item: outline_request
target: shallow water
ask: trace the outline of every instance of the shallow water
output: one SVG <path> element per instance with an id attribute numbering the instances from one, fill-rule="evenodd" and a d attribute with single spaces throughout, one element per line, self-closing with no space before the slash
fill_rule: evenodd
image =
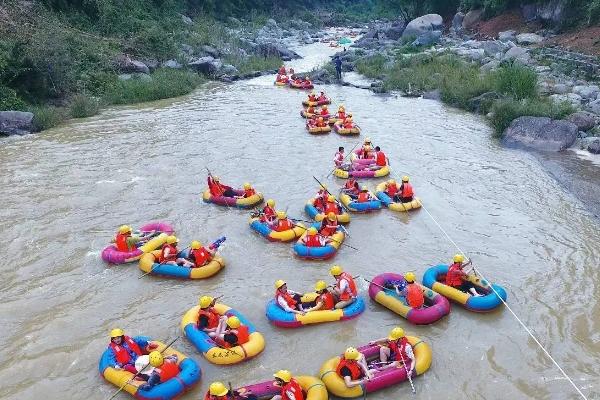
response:
<path id="1" fill-rule="evenodd" d="M 230 381 L 236 386 L 267 379 L 278 369 L 287 368 L 298 374 L 317 374 L 321 363 L 347 348 L 385 335 L 396 324 L 428 342 L 434 348 L 432 369 L 414 380 L 418 395 L 411 395 L 408 383 L 368 395 L 369 399 L 407 398 L 422 399 L 576 399 L 578 395 L 506 310 L 477 315 L 455 306 L 448 317 L 431 326 L 415 327 L 370 300 L 367 311 L 357 320 L 289 330 L 273 328 L 263 315 L 276 278 L 286 279 L 293 290 L 309 289 L 318 279 L 328 279 L 329 262 L 304 262 L 294 258 L 290 244 L 270 244 L 249 229 L 246 212 L 203 204 L 199 196 L 205 184 L 206 166 L 234 186 L 250 181 L 296 218 L 304 218 L 303 205 L 317 189 L 313 174 L 335 188 L 343 181 L 326 177 L 337 145 L 353 146 L 358 140 L 332 134 L 317 137 L 307 134 L 298 113 L 305 93 L 272 86 L 272 76 L 231 84 L 211 84 L 183 98 L 108 110 L 96 117 L 73 122 L 38 135 L 5 139 L 0 147 L 0 180 L 3 190 L 0 230 L 7 239 L 2 249 L 1 283 L 0 392 L 1 399 L 108 399 L 116 389 L 99 378 L 97 362 L 108 341 L 109 329 L 119 326 L 131 334 L 146 334 L 165 342 L 179 335 L 179 320 L 202 294 L 225 294 L 224 302 L 246 314 L 266 336 L 267 349 L 254 360 L 228 368 L 209 365 L 184 338 L 174 346 L 202 363 L 203 382 L 184 398 L 200 398 L 212 380 Z M 426 207 L 465 252 L 472 256 L 483 275 L 508 288 L 509 303 L 591 400 L 600 398 L 599 234 L 597 220 L 528 153 L 504 148 L 494 141 L 483 120 L 432 101 L 382 96 L 351 87 L 327 86 L 326 92 L 352 112 L 362 128 L 389 156 L 396 175 L 409 174 Z M 420 277 L 428 266 L 446 261 L 457 251 L 423 210 L 406 215 L 383 211 L 373 215 L 352 216 L 347 243 L 360 249 L 343 248 L 334 259 L 352 273 L 370 277 L 386 271 L 414 270 Z M 141 276 L 136 264 L 108 267 L 99 256 L 116 226 L 126 223 L 136 226 L 151 220 L 172 221 L 184 246 L 195 237 L 205 242 L 226 234 L 226 269 L 212 279 L 190 282 Z M 321 43 L 299 48 L 306 58 L 290 65 L 305 71 L 335 51 Z"/>

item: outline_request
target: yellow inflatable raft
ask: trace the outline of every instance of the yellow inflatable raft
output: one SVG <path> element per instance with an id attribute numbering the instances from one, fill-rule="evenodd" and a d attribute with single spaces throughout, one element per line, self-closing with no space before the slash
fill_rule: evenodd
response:
<path id="1" fill-rule="evenodd" d="M 383 182 L 376 186 L 376 195 L 382 202 L 386 206 L 393 211 L 399 212 L 403 212 L 412 210 L 417 209 L 421 207 L 421 202 L 418 197 L 414 197 L 411 202 L 404 203 L 398 202 L 393 201 L 385 192 L 386 186 L 386 182 Z M 401 185 L 396 184 L 397 188 Z"/>
<path id="2" fill-rule="evenodd" d="M 223 258 L 216 256 L 207 264 L 201 267 L 192 268 L 169 264 L 159 264 L 157 261 L 161 253 L 161 250 L 156 250 L 152 252 L 144 254 L 139 261 L 139 268 L 144 272 L 156 275 L 188 279 L 204 279 L 212 276 L 216 274 L 225 266 L 225 262 Z M 188 250 L 179 254 L 179 256 L 186 257 L 188 252 Z"/>

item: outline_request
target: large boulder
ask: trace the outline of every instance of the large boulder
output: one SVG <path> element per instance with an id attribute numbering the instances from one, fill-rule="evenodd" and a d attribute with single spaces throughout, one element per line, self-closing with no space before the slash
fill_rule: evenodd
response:
<path id="1" fill-rule="evenodd" d="M 558 104 L 561 103 L 568 103 L 572 105 L 573 107 L 577 108 L 581 106 L 582 98 L 578 95 L 574 93 L 568 93 L 566 94 L 554 94 L 550 96 L 550 98 L 553 102 Z"/>
<path id="2" fill-rule="evenodd" d="M 567 10 L 569 1 L 567 0 L 549 0 L 551 1 L 539 2 L 537 9 L 537 18 L 544 22 L 559 25 L 563 22 L 567 14 Z"/>
<path id="3" fill-rule="evenodd" d="M 461 12 L 457 12 L 454 16 L 452 20 L 452 30 L 456 33 L 458 33 L 462 31 L 462 24 L 465 17 L 465 14 Z"/>
<path id="4" fill-rule="evenodd" d="M 392 26 L 385 31 L 385 33 L 386 37 L 392 40 L 397 40 L 401 38 L 406 26 L 406 24 L 402 21 L 396 21 Z"/>
<path id="5" fill-rule="evenodd" d="M 571 88 L 567 85 L 563 83 L 555 83 L 551 88 L 551 92 L 554 94 L 566 94 L 570 92 Z"/>
<path id="6" fill-rule="evenodd" d="M 574 86 L 572 90 L 574 94 L 575 93 L 579 95 L 584 99 L 589 100 L 593 100 L 597 98 L 597 97 L 600 93 L 600 87 L 596 85 L 580 85 L 578 86 Z"/>
<path id="7" fill-rule="evenodd" d="M 509 31 L 505 31 L 499 32 L 498 36 L 498 40 L 502 41 L 503 42 L 507 42 L 512 41 L 513 43 L 516 39 L 516 31 L 512 30 L 507 30 Z"/>
<path id="8" fill-rule="evenodd" d="M 534 33 L 523 33 L 516 36 L 516 40 L 518 44 L 524 45 L 528 45 L 537 44 L 541 43 L 544 39 L 543 37 Z"/>
<path id="9" fill-rule="evenodd" d="M 471 30 L 472 29 L 480 22 L 483 15 L 483 10 L 481 9 L 479 10 L 472 10 L 468 12 L 467 13 L 464 18 L 462 23 L 462 27 L 467 30 Z"/>
<path id="10" fill-rule="evenodd" d="M 595 138 L 588 144 L 587 149 L 590 153 L 596 154 L 600 154 L 600 138 Z"/>
<path id="11" fill-rule="evenodd" d="M 520 47 L 516 46 L 510 48 L 505 54 L 504 52 L 503 60 L 506 61 L 514 60 L 526 64 L 532 59 L 527 49 Z"/>
<path id="12" fill-rule="evenodd" d="M 597 115 L 600 115 L 600 99 L 598 99 L 596 100 L 591 102 L 587 105 L 586 109 L 591 112 Z"/>
<path id="13" fill-rule="evenodd" d="M 473 61 L 477 61 L 482 60 L 485 56 L 485 51 L 482 49 L 459 49 L 456 54 L 458 54 L 469 59 Z"/>
<path id="14" fill-rule="evenodd" d="M 558 120 L 553 120 L 547 117 L 536 117 L 524 116 L 515 119 L 505 131 L 503 141 L 508 145 L 521 146 L 543 151 L 561 151 L 571 146 L 577 138 L 578 129 L 576 125 L 568 121 Z"/>
<path id="15" fill-rule="evenodd" d="M 0 111 L 0 134 L 5 135 L 22 135 L 30 133 L 34 130 L 33 121 L 34 116 L 31 112 L 11 111 Z"/>
<path id="16" fill-rule="evenodd" d="M 493 102 L 503 97 L 499 93 L 495 92 L 487 92 L 480 95 L 469 100 L 469 108 L 473 111 L 478 113 L 487 112 L 490 108 Z"/>
<path id="17" fill-rule="evenodd" d="M 215 59 L 210 56 L 205 56 L 207 57 L 202 57 L 194 60 L 187 65 L 193 69 L 197 72 L 207 75 L 212 75 L 216 73 L 222 67 L 222 63 L 219 59 Z"/>
<path id="18" fill-rule="evenodd" d="M 140 61 L 134 60 L 129 57 L 130 56 L 124 55 L 119 55 L 115 60 L 115 64 L 118 69 L 122 72 L 131 73 L 142 73 L 149 74 L 150 70 L 147 65 Z"/>
<path id="19" fill-rule="evenodd" d="M 226 64 L 222 66 L 219 72 L 221 74 L 227 75 L 231 76 L 239 74 L 239 73 L 238 69 L 234 66 L 230 64 Z"/>
<path id="20" fill-rule="evenodd" d="M 586 132 L 593 128 L 596 124 L 598 117 L 591 113 L 580 111 L 572 114 L 567 117 L 566 120 L 573 123 L 577 126 L 580 131 Z"/>
<path id="21" fill-rule="evenodd" d="M 202 53 L 204 55 L 210 56 L 216 59 L 217 58 L 220 56 L 220 52 L 218 50 L 211 46 L 207 45 L 202 45 L 199 50 L 201 54 Z"/>
<path id="22" fill-rule="evenodd" d="M 290 61 L 293 59 L 298 59 L 302 57 L 292 50 L 290 50 L 281 44 L 273 42 L 262 42 L 257 45 L 255 51 L 259 54 L 266 57 L 271 56 L 281 57 L 285 61 Z"/>
<path id="23" fill-rule="evenodd" d="M 180 69 L 183 67 L 177 60 L 172 59 L 162 63 L 162 66 L 163 68 Z"/>
<path id="24" fill-rule="evenodd" d="M 491 57 L 495 57 L 498 53 L 503 53 L 505 49 L 505 46 L 500 42 L 492 40 L 488 40 L 490 41 L 486 41 L 482 42 L 482 48 L 487 56 Z"/>
<path id="25" fill-rule="evenodd" d="M 418 37 L 423 34 L 427 32 L 436 31 L 443 31 L 443 20 L 441 16 L 437 14 L 428 14 L 423 16 L 416 18 L 409 22 L 404 31 L 402 35 L 403 38 L 414 37 Z"/>
<path id="26" fill-rule="evenodd" d="M 440 31 L 429 31 L 422 34 L 420 34 L 412 44 L 414 46 L 429 46 L 438 42 L 442 36 L 442 32 Z"/>
<path id="27" fill-rule="evenodd" d="M 480 67 L 480 70 L 483 72 L 488 72 L 492 71 L 496 69 L 500 66 L 500 61 L 498 60 L 492 60 L 485 64 Z"/>

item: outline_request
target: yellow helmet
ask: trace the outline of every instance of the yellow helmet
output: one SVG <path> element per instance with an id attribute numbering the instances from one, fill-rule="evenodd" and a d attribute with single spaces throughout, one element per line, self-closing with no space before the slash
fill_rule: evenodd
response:
<path id="1" fill-rule="evenodd" d="M 405 175 L 405 176 L 402 177 L 402 181 L 405 182 L 409 182 L 409 177 Z"/>
<path id="2" fill-rule="evenodd" d="M 325 282 L 321 280 L 317 282 L 316 282 L 315 286 L 315 290 L 318 291 L 320 291 L 326 289 L 327 286 Z"/>
<path id="3" fill-rule="evenodd" d="M 353 114 L 352 113 L 348 113 L 348 117 L 352 118 Z"/>
<path id="4" fill-rule="evenodd" d="M 247 183 L 244 183 L 243 187 L 245 188 L 243 189 L 247 189 L 246 190 L 251 188 L 251 187 L 250 183 L 246 182 Z"/>
<path id="5" fill-rule="evenodd" d="M 391 330 L 389 335 L 388 338 L 390 340 L 397 340 L 405 336 L 404 331 L 403 329 L 399 327 L 396 327 Z"/>
<path id="6" fill-rule="evenodd" d="M 119 227 L 118 231 L 120 234 L 124 234 L 132 231 L 131 227 L 127 225 L 123 225 Z"/>
<path id="7" fill-rule="evenodd" d="M 350 347 L 346 349 L 344 353 L 344 358 L 348 360 L 357 360 L 360 358 L 360 354 L 357 349 L 353 347 Z"/>
<path id="8" fill-rule="evenodd" d="M 310 227 L 307 232 L 309 236 L 310 235 L 316 235 L 317 233 L 317 229 L 314 227 Z"/>
<path id="9" fill-rule="evenodd" d="M 416 278 L 414 273 L 412 272 L 408 272 L 404 274 L 404 276 L 405 280 L 409 283 L 414 283 Z"/>
<path id="10" fill-rule="evenodd" d="M 362 186 L 361 190 L 364 191 L 368 191 L 368 187 L 366 186 Z"/>
<path id="11" fill-rule="evenodd" d="M 227 395 L 229 391 L 226 387 L 222 382 L 214 382 L 210 384 L 209 388 L 209 392 L 211 396 L 223 396 Z"/>
<path id="12" fill-rule="evenodd" d="M 333 212 L 329 212 L 327 215 L 327 218 L 331 221 L 332 221 L 336 220 L 336 216 Z"/>
<path id="13" fill-rule="evenodd" d="M 236 329 L 240 327 L 241 326 L 241 322 L 237 316 L 230 316 L 227 320 L 227 325 L 231 328 Z"/>
<path id="14" fill-rule="evenodd" d="M 171 235 L 166 238 L 166 242 L 169 244 L 174 244 L 178 242 L 177 236 Z"/>
<path id="15" fill-rule="evenodd" d="M 218 181 L 221 179 L 217 176 L 213 176 L 212 179 L 213 177 L 213 181 Z"/>
<path id="16" fill-rule="evenodd" d="M 266 204 L 270 207 L 274 207 L 275 205 L 275 201 L 272 199 L 268 199 Z"/>
<path id="17" fill-rule="evenodd" d="M 365 138 L 364 142 L 365 144 L 370 143 L 371 143 L 371 139 L 369 138 Z"/>
<path id="18" fill-rule="evenodd" d="M 327 185 L 323 184 L 321 186 L 321 190 L 325 190 L 326 192 L 327 188 Z"/>
<path id="19" fill-rule="evenodd" d="M 282 287 L 282 286 L 286 284 L 286 282 L 285 281 L 280 279 L 275 282 L 275 288 L 278 289 Z"/>
<path id="20" fill-rule="evenodd" d="M 201 242 L 194 240 L 196 241 L 192 241 L 190 245 L 191 249 L 200 249 L 202 246 Z"/>
<path id="21" fill-rule="evenodd" d="M 345 108 L 344 104 L 340 104 L 339 107 L 339 108 L 344 109 Z"/>
<path id="22" fill-rule="evenodd" d="M 116 337 L 120 337 L 124 335 L 124 334 L 123 330 L 119 328 L 114 328 L 116 329 L 112 329 L 110 333 L 110 337 L 111 339 Z"/>
<path id="23" fill-rule="evenodd" d="M 278 219 L 286 219 L 287 217 L 287 215 L 285 211 L 277 211 L 277 213 L 276 214 Z"/>
<path id="24" fill-rule="evenodd" d="M 327 110 L 328 108 L 328 106 L 326 105 L 322 105 L 322 109 L 323 109 Z"/>
<path id="25" fill-rule="evenodd" d="M 163 364 L 164 360 L 163 355 L 158 351 L 152 351 L 149 355 L 149 362 L 152 367 L 159 367 Z"/>
<path id="26" fill-rule="evenodd" d="M 333 276 L 337 276 L 341 274 L 343 271 L 342 267 L 338 265 L 333 265 L 330 270 L 330 274 Z"/>
<path id="27" fill-rule="evenodd" d="M 324 120 L 324 119 L 322 116 L 318 118 L 319 123 L 320 122 Z"/>
<path id="28" fill-rule="evenodd" d="M 458 263 L 462 263 L 464 260 L 464 258 L 462 254 L 455 254 L 453 258 L 453 262 Z"/>
<path id="29" fill-rule="evenodd" d="M 331 195 L 328 195 L 327 199 L 329 202 L 333 202 L 335 201 L 335 197 L 334 196 L 330 194 Z"/>
<path id="30" fill-rule="evenodd" d="M 291 381 L 292 376 L 289 370 L 278 370 L 273 376 L 276 378 L 278 378 L 287 383 Z"/>
<path id="31" fill-rule="evenodd" d="M 389 185 L 395 185 L 396 183 L 397 182 L 393 179 L 390 179 L 388 182 Z"/>
<path id="32" fill-rule="evenodd" d="M 211 305 L 214 300 L 214 298 L 210 296 L 201 296 L 199 300 L 199 305 L 201 309 L 203 309 L 207 308 Z"/>

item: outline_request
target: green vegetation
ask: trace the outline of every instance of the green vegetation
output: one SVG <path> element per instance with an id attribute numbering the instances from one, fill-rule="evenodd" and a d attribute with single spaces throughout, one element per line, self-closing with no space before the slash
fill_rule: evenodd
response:
<path id="1" fill-rule="evenodd" d="M 491 114 L 490 123 L 495 128 L 495 137 L 502 137 L 503 133 L 513 120 L 521 116 L 540 116 L 549 117 L 555 119 L 561 119 L 575 111 L 569 103 L 556 104 L 552 103 L 549 99 L 545 98 L 528 98 L 521 100 L 508 99 L 506 100 L 500 100 L 494 103 L 491 108 Z"/>
<path id="2" fill-rule="evenodd" d="M 70 106 L 70 113 L 73 118 L 80 118 L 89 117 L 95 115 L 99 112 L 100 106 L 100 99 L 93 97 L 87 96 L 83 94 L 77 94 L 71 99 Z"/>

